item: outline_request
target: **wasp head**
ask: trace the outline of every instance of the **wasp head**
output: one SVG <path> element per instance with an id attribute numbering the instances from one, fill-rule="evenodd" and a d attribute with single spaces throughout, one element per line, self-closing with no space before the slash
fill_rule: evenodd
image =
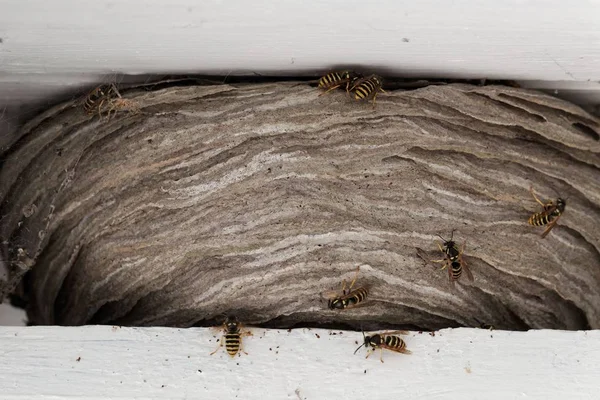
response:
<path id="1" fill-rule="evenodd" d="M 338 299 L 331 299 L 333 300 L 329 300 L 328 305 L 329 309 L 343 309 L 346 307 L 346 303 L 348 303 L 344 300 Z"/>
<path id="2" fill-rule="evenodd" d="M 561 213 L 564 212 L 566 205 L 566 200 L 562 199 L 563 198 L 558 198 L 556 202 L 556 206 L 557 208 Z"/>
<path id="3" fill-rule="evenodd" d="M 453 236 L 455 229 L 453 229 L 451 233 L 451 237 L 450 240 L 447 240 L 442 237 L 443 236 L 437 235 L 444 242 L 443 245 L 446 249 L 450 249 L 455 247 L 456 245 L 456 244 L 453 240 Z"/>
<path id="4" fill-rule="evenodd" d="M 456 242 L 452 241 L 445 241 L 444 243 L 444 247 L 449 248 L 447 249 L 454 248 L 456 246 Z"/>
<path id="5" fill-rule="evenodd" d="M 225 330 L 230 333 L 236 333 L 239 328 L 239 322 L 238 322 L 236 317 L 230 316 L 227 319 L 224 324 L 225 326 Z"/>

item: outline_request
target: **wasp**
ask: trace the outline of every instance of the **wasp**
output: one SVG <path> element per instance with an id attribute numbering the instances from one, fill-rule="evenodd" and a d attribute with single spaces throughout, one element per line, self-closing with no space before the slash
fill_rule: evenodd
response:
<path id="1" fill-rule="evenodd" d="M 464 249 L 466 244 L 464 242 L 460 251 L 455 241 L 453 241 L 453 235 L 454 231 L 453 229 L 450 240 L 446 240 L 442 237 L 438 235 L 443 241 L 443 245 L 438 244 L 439 250 L 445 254 L 445 258 L 438 260 L 432 260 L 431 262 L 437 263 L 444 262 L 442 269 L 447 268 L 448 270 L 450 282 L 453 286 L 455 281 L 459 279 L 464 271 L 470 281 L 474 280 L 471 272 L 463 258 Z"/>
<path id="2" fill-rule="evenodd" d="M 490 330 L 494 330 L 495 328 L 494 326 L 480 321 L 476 318 L 473 319 L 479 324 L 479 328 L 482 329 Z"/>
<path id="3" fill-rule="evenodd" d="M 547 225 L 547 227 L 540 237 L 545 238 L 555 225 L 565 210 L 566 202 L 563 198 L 558 198 L 555 203 L 551 200 L 546 203 L 544 203 L 536 196 L 532 187 L 530 187 L 530 191 L 536 202 L 542 205 L 543 211 L 535 213 L 528 219 L 528 224 L 535 226 L 543 226 Z"/>
<path id="4" fill-rule="evenodd" d="M 360 269 L 360 265 L 357 269 L 355 276 L 350 285 L 348 289 L 346 289 L 346 280 L 343 280 L 342 287 L 342 295 L 340 296 L 335 295 L 329 298 L 328 305 L 329 309 L 344 309 L 351 308 L 356 306 L 367 298 L 368 294 L 368 289 L 364 287 L 359 287 L 353 290 L 352 289 L 357 279 Z"/>
<path id="5" fill-rule="evenodd" d="M 371 76 L 364 78 L 356 80 L 350 90 L 354 95 L 354 100 L 361 100 L 369 98 L 372 98 L 373 102 L 373 106 L 375 106 L 376 97 L 379 91 L 386 93 L 382 88 L 382 78 L 376 75 L 371 75 Z"/>
<path id="6" fill-rule="evenodd" d="M 351 83 L 352 84 L 361 76 L 353 71 L 346 70 L 344 71 L 336 72 L 332 72 L 324 76 L 320 79 L 318 83 L 318 88 L 327 90 L 320 95 L 323 95 L 341 86 L 346 85 L 346 92 L 349 92 Z"/>
<path id="7" fill-rule="evenodd" d="M 247 356 L 248 353 L 243 350 L 242 343 L 242 336 L 254 336 L 249 331 L 242 333 L 241 329 L 241 325 L 236 318 L 229 316 L 223 324 L 223 329 L 224 333 L 219 340 L 219 346 L 209 355 L 212 355 L 218 351 L 224 345 L 227 352 L 231 357 L 233 357 L 240 352 L 244 352 Z"/>
<path id="8" fill-rule="evenodd" d="M 365 358 L 369 357 L 375 349 L 380 348 L 380 360 L 383 364 L 383 349 L 385 349 L 404 354 L 412 354 L 406 347 L 406 344 L 402 338 L 395 335 L 399 334 L 406 335 L 408 331 L 392 331 L 366 336 L 363 330 L 363 343 L 355 350 L 354 354 L 356 354 L 361 347 L 372 347 L 367 351 L 367 355 Z"/>
<path id="9" fill-rule="evenodd" d="M 103 110 L 115 99 L 122 98 L 118 90 L 114 84 L 109 85 L 103 85 L 96 88 L 90 92 L 84 101 L 83 107 L 86 112 L 90 114 L 97 113 L 101 115 Z"/>

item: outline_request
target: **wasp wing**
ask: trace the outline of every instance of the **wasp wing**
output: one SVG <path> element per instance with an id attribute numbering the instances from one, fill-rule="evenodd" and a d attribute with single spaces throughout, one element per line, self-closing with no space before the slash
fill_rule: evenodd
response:
<path id="1" fill-rule="evenodd" d="M 412 352 L 404 347 L 404 348 L 401 349 L 388 346 L 384 344 L 381 345 L 380 348 L 389 350 L 394 352 L 406 354 L 412 354 Z"/>
<path id="2" fill-rule="evenodd" d="M 560 215 L 559 215 L 551 222 L 550 223 L 540 237 L 545 238 L 547 235 L 553 228 L 556 224 L 560 217 Z"/>
<path id="3" fill-rule="evenodd" d="M 326 291 L 321 293 L 321 297 L 324 299 L 329 300 L 331 300 L 342 297 L 341 296 L 340 291 L 336 290 L 328 290 Z"/>
<path id="4" fill-rule="evenodd" d="M 459 260 L 460 261 L 464 271 L 469 281 L 473 282 L 474 280 L 474 278 L 472 274 L 468 265 L 464 259 L 461 252 L 461 254 Z"/>

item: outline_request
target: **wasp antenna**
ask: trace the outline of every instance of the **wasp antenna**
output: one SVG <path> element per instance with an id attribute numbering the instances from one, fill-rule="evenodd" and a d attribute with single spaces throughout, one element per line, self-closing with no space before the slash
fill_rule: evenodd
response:
<path id="1" fill-rule="evenodd" d="M 442 236 L 438 234 L 437 236 L 445 242 L 447 242 Z"/>
<path id="2" fill-rule="evenodd" d="M 453 235 L 456 230 L 457 229 L 453 229 L 451 232 L 451 237 L 450 241 L 454 240 L 453 239 Z"/>
<path id="3" fill-rule="evenodd" d="M 355 350 L 354 354 L 356 354 L 359 349 L 365 345 L 366 341 L 365 339 L 366 339 L 362 324 L 361 325 L 361 330 L 363 337 L 363 343 Z"/>
<path id="4" fill-rule="evenodd" d="M 357 348 L 353 354 L 355 355 L 359 349 L 365 345 L 365 343 L 362 344 Z"/>

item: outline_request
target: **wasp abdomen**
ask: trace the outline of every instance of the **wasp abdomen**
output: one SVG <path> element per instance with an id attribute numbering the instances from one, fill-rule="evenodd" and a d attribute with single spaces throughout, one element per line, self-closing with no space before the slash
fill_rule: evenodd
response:
<path id="1" fill-rule="evenodd" d="M 549 224 L 554 218 L 554 214 L 549 214 L 542 212 L 533 215 L 529 218 L 528 223 L 531 225 L 537 226 L 541 226 Z"/>
<path id="2" fill-rule="evenodd" d="M 227 353 L 231 355 L 232 356 L 234 356 L 239 352 L 240 348 L 241 341 L 240 334 L 238 333 L 233 333 L 235 334 L 227 333 L 229 334 L 225 334 L 225 345 Z"/>
<path id="3" fill-rule="evenodd" d="M 376 89 L 376 84 L 369 80 L 364 82 L 357 87 L 355 89 L 355 99 L 358 100 L 366 98 L 370 96 Z"/>
<path id="4" fill-rule="evenodd" d="M 386 346 L 399 350 L 403 350 L 406 346 L 406 344 L 400 337 L 396 336 L 385 336 L 384 341 Z"/>
<path id="5" fill-rule="evenodd" d="M 368 98 L 373 98 L 374 103 L 379 91 L 383 91 L 382 86 L 382 80 L 378 76 L 372 75 L 370 77 L 361 79 L 357 81 L 355 85 L 351 89 L 354 94 L 354 100 L 362 100 Z"/>
<path id="6" fill-rule="evenodd" d="M 451 268 L 452 279 L 454 280 L 458 280 L 462 274 L 462 266 L 460 262 L 453 262 L 452 261 L 450 269 Z"/>
<path id="7" fill-rule="evenodd" d="M 368 290 L 365 288 L 359 288 L 352 292 L 351 291 L 352 297 L 348 298 L 349 305 L 354 305 L 359 303 L 363 301 L 367 298 L 368 294 Z"/>
<path id="8" fill-rule="evenodd" d="M 327 88 L 334 85 L 338 84 L 342 81 L 348 78 L 344 77 L 344 73 L 337 72 L 333 72 L 324 76 L 319 80 L 318 87 L 321 88 Z"/>

